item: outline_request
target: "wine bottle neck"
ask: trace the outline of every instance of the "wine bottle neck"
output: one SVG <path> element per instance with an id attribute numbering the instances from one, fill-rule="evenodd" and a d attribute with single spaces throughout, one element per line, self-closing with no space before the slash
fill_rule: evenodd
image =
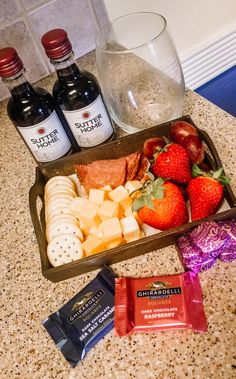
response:
<path id="1" fill-rule="evenodd" d="M 60 59 L 54 60 L 56 59 L 51 60 L 51 62 L 54 66 L 56 70 L 58 78 L 61 81 L 71 81 L 76 80 L 81 76 L 80 71 L 77 65 L 72 51 L 71 53 L 70 53 L 66 56 Z"/>
<path id="2" fill-rule="evenodd" d="M 7 78 L 3 78 L 3 81 L 7 86 L 13 97 L 14 96 L 15 97 L 25 95 L 23 96 L 28 97 L 34 94 L 34 90 L 30 83 L 28 81 L 24 73 L 24 69 L 22 69 L 22 70 L 13 76 Z"/>

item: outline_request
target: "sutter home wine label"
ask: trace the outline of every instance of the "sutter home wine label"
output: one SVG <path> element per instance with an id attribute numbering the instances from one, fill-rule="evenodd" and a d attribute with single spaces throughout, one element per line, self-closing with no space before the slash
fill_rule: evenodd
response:
<path id="1" fill-rule="evenodd" d="M 52 314 L 42 323 L 57 346 L 71 366 L 74 367 L 83 359 L 90 349 L 112 329 L 114 324 L 114 298 L 115 274 L 106 265 L 93 280 L 66 304 L 55 313 Z"/>
<path id="2" fill-rule="evenodd" d="M 113 133 L 113 128 L 102 99 L 100 95 L 96 99 L 96 100 L 87 106 L 80 109 L 71 111 L 63 110 L 64 115 L 77 142 L 80 147 L 88 148 L 89 147 L 95 146 L 107 140 Z"/>
<path id="3" fill-rule="evenodd" d="M 61 157 L 65 155 L 71 148 L 71 144 L 65 132 L 55 111 L 53 111 L 51 115 L 46 119 L 40 123 L 31 126 L 25 127 L 21 127 L 17 126 L 17 128 L 26 143 L 30 149 L 35 159 L 40 162 L 47 162 L 52 161 Z"/>
<path id="4" fill-rule="evenodd" d="M 187 272 L 183 274 L 138 279 L 134 278 L 115 278 L 115 330 L 117 335 L 122 336 L 139 332 L 149 332 L 157 330 L 180 329 L 185 329 L 190 328 L 197 332 L 207 332 L 207 323 L 202 301 L 202 292 L 198 275 L 192 272 Z"/>

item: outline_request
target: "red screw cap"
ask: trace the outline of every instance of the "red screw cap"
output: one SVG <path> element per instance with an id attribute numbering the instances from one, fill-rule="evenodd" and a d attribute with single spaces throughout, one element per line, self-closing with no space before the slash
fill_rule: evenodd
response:
<path id="1" fill-rule="evenodd" d="M 42 44 L 45 50 L 46 55 L 51 59 L 59 59 L 70 53 L 72 50 L 72 46 L 65 30 L 61 29 L 56 29 L 48 31 L 46 34 L 45 33 L 41 39 Z"/>
<path id="2" fill-rule="evenodd" d="M 0 77 L 8 77 L 12 76 L 16 74 L 23 69 L 23 64 L 15 49 L 11 47 L 8 47 L 0 49 Z"/>

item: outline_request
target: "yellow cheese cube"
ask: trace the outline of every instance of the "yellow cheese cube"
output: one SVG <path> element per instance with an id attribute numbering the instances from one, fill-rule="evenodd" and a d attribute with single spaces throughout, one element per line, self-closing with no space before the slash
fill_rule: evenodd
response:
<path id="1" fill-rule="evenodd" d="M 104 220 L 109 218 L 118 217 L 120 213 L 120 209 L 119 204 L 116 203 L 110 200 L 105 200 L 98 210 L 98 214 L 101 220 Z"/>
<path id="2" fill-rule="evenodd" d="M 132 181 L 127 181 L 125 185 L 125 188 L 129 191 L 127 192 L 131 193 L 137 190 L 142 187 L 142 185 L 140 181 L 136 180 Z"/>
<path id="3" fill-rule="evenodd" d="M 122 228 L 122 232 L 125 240 L 131 242 L 129 241 L 134 240 L 140 238 L 140 231 L 139 226 L 134 216 L 128 216 L 130 217 L 126 217 L 120 220 L 120 223 Z"/>
<path id="4" fill-rule="evenodd" d="M 138 217 L 138 212 L 134 211 L 133 210 L 133 215 L 138 223 L 140 227 L 142 226 L 143 222 L 139 216 Z"/>
<path id="5" fill-rule="evenodd" d="M 127 207 L 124 211 L 124 215 L 125 217 L 132 216 L 133 215 L 132 206 Z"/>
<path id="6" fill-rule="evenodd" d="M 81 208 L 82 208 L 88 203 L 88 199 L 80 197 L 75 197 L 71 202 L 69 208 L 72 214 L 76 217 L 78 217 Z"/>
<path id="7" fill-rule="evenodd" d="M 124 210 L 131 206 L 133 202 L 133 200 L 130 196 L 120 202 L 120 204 L 123 210 Z"/>
<path id="8" fill-rule="evenodd" d="M 119 246 L 123 244 L 124 243 L 124 239 L 122 238 L 120 238 L 118 239 L 106 244 L 107 249 L 111 249 Z"/>
<path id="9" fill-rule="evenodd" d="M 135 237 L 128 238 L 124 241 L 126 241 L 126 243 L 133 242 L 140 239 L 141 237 L 141 233 L 139 236 L 135 236 Z"/>
<path id="10" fill-rule="evenodd" d="M 86 256 L 89 256 L 93 254 L 99 253 L 105 250 L 106 248 L 106 246 L 103 240 L 94 235 L 92 236 L 88 236 L 88 238 L 82 244 L 82 246 L 85 252 Z"/>
<path id="11" fill-rule="evenodd" d="M 90 232 L 90 227 L 89 227 L 81 220 L 79 220 L 79 226 L 84 236 L 88 236 Z"/>
<path id="12" fill-rule="evenodd" d="M 89 201 L 95 204 L 100 205 L 103 203 L 105 196 L 105 192 L 103 190 L 97 189 L 90 189 L 89 192 Z"/>
<path id="13" fill-rule="evenodd" d="M 101 224 L 96 228 L 91 228 L 89 232 L 91 235 L 94 235 L 102 239 L 103 239 L 103 235 L 102 224 Z"/>
<path id="14" fill-rule="evenodd" d="M 117 218 L 119 217 L 116 217 L 108 219 L 102 221 L 102 226 L 104 238 L 105 242 L 109 243 L 122 238 L 122 231 L 119 219 Z"/>
<path id="15" fill-rule="evenodd" d="M 121 185 L 120 185 L 110 192 L 109 193 L 108 195 L 111 200 L 117 203 L 119 203 L 129 197 L 129 193 L 125 187 Z"/>
<path id="16" fill-rule="evenodd" d="M 105 193 L 105 200 L 108 200 L 109 198 L 108 194 L 109 194 L 110 191 L 112 191 L 112 187 L 110 185 L 106 185 L 102 187 L 101 190 L 103 190 Z"/>
<path id="17" fill-rule="evenodd" d="M 99 206 L 95 204 L 88 202 L 79 210 L 79 214 L 78 216 L 79 220 L 89 228 L 95 228 L 100 224 L 101 220 L 99 216 L 98 215 L 98 210 Z"/>

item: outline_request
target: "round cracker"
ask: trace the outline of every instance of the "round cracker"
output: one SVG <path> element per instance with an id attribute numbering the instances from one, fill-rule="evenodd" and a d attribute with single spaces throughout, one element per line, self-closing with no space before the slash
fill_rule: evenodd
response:
<path id="1" fill-rule="evenodd" d="M 59 221 L 55 223 L 48 229 L 47 234 L 47 239 L 49 242 L 55 237 L 58 235 L 63 234 L 71 234 L 77 237 L 82 242 L 84 241 L 84 237 L 82 232 L 78 226 L 74 223 L 69 221 Z"/>
<path id="2" fill-rule="evenodd" d="M 47 222 L 47 228 L 48 228 L 55 223 L 59 221 L 69 221 L 76 224 L 78 226 L 79 226 L 79 222 L 78 221 L 73 215 L 67 214 L 61 214 L 51 217 Z"/>
<path id="3" fill-rule="evenodd" d="M 70 205 L 72 200 L 66 200 L 62 198 L 57 198 L 59 199 L 55 199 L 55 200 L 48 203 L 46 203 L 45 208 L 45 214 L 47 214 L 56 209 L 59 207 L 62 207 L 70 209 Z"/>
<path id="4" fill-rule="evenodd" d="M 51 264 L 55 267 L 72 262 L 73 261 L 83 258 L 83 249 L 81 243 L 79 239 L 73 235 L 67 234 L 60 234 L 52 239 L 49 243 L 47 247 L 47 252 L 48 258 Z"/>
<path id="5" fill-rule="evenodd" d="M 46 206 L 58 200 L 62 200 L 62 201 L 64 200 L 72 202 L 72 201 L 75 197 L 73 195 L 64 193 L 58 193 L 54 194 L 55 195 L 49 197 L 45 202 L 45 206 Z"/>
<path id="6" fill-rule="evenodd" d="M 77 195 L 74 189 L 68 187 L 60 186 L 61 187 L 56 187 L 51 190 L 47 193 L 44 194 L 45 203 L 46 202 L 47 202 L 55 196 L 55 195 L 60 194 L 70 195 L 74 197 L 78 196 Z"/>
<path id="7" fill-rule="evenodd" d="M 45 214 L 45 217 L 46 223 L 51 222 L 53 216 L 60 215 L 72 215 L 72 214 L 68 207 L 56 207 L 58 208 L 54 209 L 49 212 Z"/>
<path id="8" fill-rule="evenodd" d="M 63 182 L 61 183 L 66 183 L 70 185 L 74 185 L 74 183 L 72 179 L 67 176 L 57 176 L 50 178 L 47 182 L 45 186 L 45 188 L 47 188 L 53 184 L 56 183 Z"/>
<path id="9" fill-rule="evenodd" d="M 53 184 L 46 188 L 45 186 L 45 196 L 47 196 L 49 194 L 54 192 L 54 193 L 59 189 L 66 189 L 75 191 L 75 187 L 73 185 L 69 185 L 68 183 L 59 182 L 61 183 L 57 183 Z"/>

